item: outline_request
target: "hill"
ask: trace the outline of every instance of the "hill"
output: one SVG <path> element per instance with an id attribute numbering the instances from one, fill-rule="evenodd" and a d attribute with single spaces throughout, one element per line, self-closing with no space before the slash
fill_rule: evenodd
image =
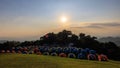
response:
<path id="1" fill-rule="evenodd" d="M 120 62 L 118 61 L 111 61 L 111 60 L 108 62 L 91 61 L 85 60 L 74 59 L 68 58 L 64 58 L 52 56 L 46 56 L 40 55 L 30 54 L 32 55 L 28 54 L 30 55 L 26 54 L 28 55 L 24 54 L 0 54 L 0 67 L 3 68 L 120 68 L 120 64 L 119 66 Z"/>
<path id="2" fill-rule="evenodd" d="M 0 43 L 4 43 L 8 41 L 6 40 L 0 40 Z"/>
<path id="3" fill-rule="evenodd" d="M 105 37 L 98 39 L 98 41 L 103 42 L 109 42 L 109 41 L 113 42 L 117 45 L 120 46 L 120 37 Z"/>

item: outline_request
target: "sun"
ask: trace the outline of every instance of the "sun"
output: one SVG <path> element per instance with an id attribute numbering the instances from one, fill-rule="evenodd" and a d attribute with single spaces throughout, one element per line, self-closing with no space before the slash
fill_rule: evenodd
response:
<path id="1" fill-rule="evenodd" d="M 70 21 L 68 20 L 70 20 L 69 16 L 63 15 L 62 14 L 59 18 L 59 23 L 62 28 L 68 28 L 70 25 Z"/>
<path id="2" fill-rule="evenodd" d="M 63 16 L 61 18 L 61 22 L 63 23 L 67 22 L 67 17 Z"/>

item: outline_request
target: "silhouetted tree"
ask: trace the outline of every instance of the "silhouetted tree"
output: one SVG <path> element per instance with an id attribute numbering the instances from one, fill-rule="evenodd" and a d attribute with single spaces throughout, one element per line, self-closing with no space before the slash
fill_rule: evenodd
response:
<path id="1" fill-rule="evenodd" d="M 112 59 L 116 60 L 120 60 L 120 47 L 118 47 L 115 43 L 111 42 L 106 42 L 104 43 L 97 41 L 97 37 L 91 36 L 92 35 L 87 35 L 84 33 L 80 33 L 79 36 L 78 36 L 74 34 L 70 31 L 66 30 L 63 30 L 63 31 L 56 33 L 56 34 L 52 32 L 51 33 L 47 33 L 47 34 L 39 38 L 41 39 L 34 41 L 26 41 L 19 43 L 21 42 L 13 41 L 8 41 L 4 43 L 0 44 L 0 50 L 5 49 L 5 50 L 11 48 L 11 47 L 20 46 L 28 46 L 33 45 L 37 46 L 35 45 L 40 45 L 47 44 L 48 46 L 56 44 L 58 44 L 58 45 L 63 47 L 64 46 L 68 46 L 69 43 L 73 43 L 74 45 L 74 47 L 87 48 L 93 49 L 97 51 L 97 53 L 101 54 L 102 53 L 108 55 L 109 58 Z"/>

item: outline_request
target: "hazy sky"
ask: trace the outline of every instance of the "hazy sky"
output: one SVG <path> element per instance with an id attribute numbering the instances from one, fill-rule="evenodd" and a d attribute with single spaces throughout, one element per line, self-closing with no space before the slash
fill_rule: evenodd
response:
<path id="1" fill-rule="evenodd" d="M 101 37 L 106 36 L 120 36 L 120 0 L 0 0 L 0 41 L 1 39 L 6 40 L 6 39 L 11 40 L 28 40 L 39 39 L 39 37 L 49 32 L 56 32 L 66 29 L 70 30 L 77 34 L 81 32 L 92 35 L 93 36 Z M 62 23 L 60 19 L 63 15 L 64 16 L 68 19 L 67 20 L 65 23 Z"/>

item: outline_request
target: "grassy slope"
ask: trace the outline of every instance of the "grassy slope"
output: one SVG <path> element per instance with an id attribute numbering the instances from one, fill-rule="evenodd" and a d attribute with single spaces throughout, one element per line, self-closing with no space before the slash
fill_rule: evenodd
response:
<path id="1" fill-rule="evenodd" d="M 76 59 L 65 58 L 57 57 L 50 56 L 36 55 L 32 55 L 34 54 L 30 55 L 16 54 L 0 54 L 0 68 L 120 68 L 120 62 L 116 61 L 103 62 L 95 61 L 82 60 Z"/>

